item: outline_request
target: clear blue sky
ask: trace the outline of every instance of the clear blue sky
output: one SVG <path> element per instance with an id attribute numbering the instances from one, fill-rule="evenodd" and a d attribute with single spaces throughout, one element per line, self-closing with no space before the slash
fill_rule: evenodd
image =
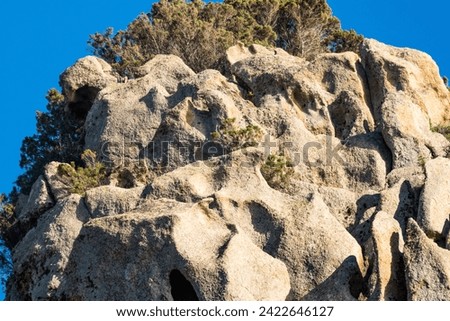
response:
<path id="1" fill-rule="evenodd" d="M 0 192 L 9 192 L 13 183 L 20 172 L 18 165 L 21 141 L 27 135 L 33 134 L 35 129 L 35 110 L 45 110 L 45 94 L 50 87 L 58 87 L 59 74 L 78 59 L 89 54 L 87 43 L 88 35 L 98 31 L 103 31 L 109 26 L 119 29 L 123 28 L 140 13 L 149 11 L 152 0 L 90 0 L 62 1 L 49 0 L 33 1 L 14 1 L 2 0 L 0 4 L 0 29 L 3 33 L 0 54 L 2 69 L 0 76 L 1 118 L 2 124 L 0 132 L 2 151 L 0 159 Z M 374 38 L 389 44 L 414 48 L 427 52 L 436 60 L 441 70 L 441 75 L 450 75 L 450 62 L 448 56 L 450 49 L 447 24 L 450 5 L 449 0 L 430 0 L 426 1 L 408 0 L 328 0 L 329 4 L 346 29 L 352 28 L 367 37 Z"/>

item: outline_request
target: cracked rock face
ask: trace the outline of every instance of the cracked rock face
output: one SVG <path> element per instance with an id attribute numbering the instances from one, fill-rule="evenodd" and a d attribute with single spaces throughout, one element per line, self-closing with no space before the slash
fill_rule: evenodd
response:
<path id="1" fill-rule="evenodd" d="M 212 69 L 196 74 L 177 57 L 158 55 L 141 68 L 136 79 L 118 79 L 104 61 L 91 57 L 81 59 L 61 76 L 61 84 L 71 108 L 85 118 L 85 148 L 94 150 L 109 170 L 123 173 L 107 185 L 88 190 L 83 196 L 70 194 L 70 187 L 58 178 L 58 163 L 50 163 L 25 200 L 16 227 L 20 236 L 13 250 L 14 272 L 7 291 L 10 300 L 413 300 L 450 299 L 448 267 L 449 245 L 448 140 L 429 129 L 450 120 L 450 95 L 430 57 L 418 51 L 391 47 L 372 40 L 365 40 L 360 57 L 353 53 L 323 54 L 310 61 L 256 45 L 247 48 L 239 45 L 228 49 L 228 77 Z M 268 163 L 269 154 L 288 161 L 288 166 Z"/>

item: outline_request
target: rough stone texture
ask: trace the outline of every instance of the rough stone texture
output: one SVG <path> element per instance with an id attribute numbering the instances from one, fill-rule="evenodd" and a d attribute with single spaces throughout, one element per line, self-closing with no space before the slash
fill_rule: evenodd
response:
<path id="1" fill-rule="evenodd" d="M 58 168 L 60 163 L 56 162 L 52 162 L 47 164 L 45 168 L 44 177 L 49 187 L 49 192 L 51 196 L 57 201 L 65 198 L 70 195 L 70 187 L 67 182 L 58 175 Z"/>
<path id="2" fill-rule="evenodd" d="M 397 169 L 394 169 L 388 174 L 386 179 L 387 187 L 392 187 L 403 180 L 407 180 L 416 193 L 420 194 L 426 179 L 424 167 L 418 166 L 414 166 L 412 167 L 405 167 Z"/>
<path id="3" fill-rule="evenodd" d="M 361 273 L 358 267 L 358 264 L 355 257 L 351 256 L 346 259 L 336 270 L 333 274 L 328 277 L 325 281 L 318 285 L 311 291 L 307 295 L 302 298 L 303 301 L 356 301 L 360 296 L 362 290 L 363 280 Z"/>
<path id="4" fill-rule="evenodd" d="M 298 171 L 305 181 L 315 184 L 361 191 L 368 189 L 380 190 L 384 187 L 386 174 L 390 167 L 390 153 L 384 142 L 373 133 L 374 125 L 364 72 L 357 55 L 350 53 L 335 55 L 319 55 L 312 63 L 296 57 L 282 55 L 265 50 L 258 50 L 250 56 L 248 52 L 233 56 L 231 69 L 239 84 L 251 94 L 252 100 L 258 108 L 255 112 L 255 120 L 264 126 L 272 136 L 277 138 L 279 146 L 285 146 L 285 151 L 298 165 Z M 340 140 L 347 140 L 343 145 Z"/>
<path id="5" fill-rule="evenodd" d="M 23 222 L 29 221 L 37 216 L 47 209 L 53 207 L 54 203 L 50 195 L 49 195 L 45 180 L 41 175 L 33 185 L 29 195 L 27 201 L 21 210 L 18 219 Z"/>
<path id="6" fill-rule="evenodd" d="M 288 188 L 286 188 L 291 195 L 301 196 L 307 198 L 314 194 L 320 195 L 330 212 L 340 223 L 343 226 L 349 231 L 355 223 L 357 211 L 357 194 L 346 189 L 323 186 L 320 186 L 303 181 L 294 177 L 290 180 Z"/>
<path id="7" fill-rule="evenodd" d="M 100 90 L 107 86 L 111 82 L 115 82 L 117 79 L 112 74 L 113 72 L 111 66 L 103 60 L 97 57 L 89 56 L 78 60 L 73 66 L 66 69 L 60 76 L 61 87 L 63 88 L 64 93 L 71 102 L 76 90 L 82 87 L 86 86 L 98 88 Z"/>
<path id="8" fill-rule="evenodd" d="M 380 197 L 380 202 L 378 206 L 380 210 L 391 214 L 399 223 L 404 234 L 406 227 L 407 218 L 417 218 L 417 209 L 419 205 L 419 195 L 416 193 L 411 185 L 410 181 L 403 179 L 391 187 L 381 192 Z"/>
<path id="9" fill-rule="evenodd" d="M 317 196 L 312 196 L 310 200 L 306 199 L 303 204 L 294 204 L 295 208 L 290 211 L 291 215 L 283 220 L 284 229 L 277 254 L 286 264 L 291 273 L 292 283 L 291 294 L 289 299 L 294 300 L 302 299 L 319 284 L 324 282 L 332 276 L 339 279 L 335 281 L 340 287 L 333 284 L 332 288 L 336 293 L 349 291 L 350 285 L 349 280 L 357 273 L 362 273 L 358 264 L 359 261 L 362 271 L 362 255 L 360 246 L 337 220 L 330 214 L 322 200 Z M 336 276 L 337 269 L 344 270 Z M 336 295 L 336 300 L 345 298 Z M 303 249 L 299 253 L 298 249 Z"/>
<path id="10" fill-rule="evenodd" d="M 372 273 L 368 282 L 369 288 L 368 300 L 374 300 L 393 301 L 406 300 L 406 291 L 404 271 L 403 254 L 404 243 L 400 226 L 398 222 L 391 215 L 384 212 L 378 212 L 375 217 L 372 223 L 372 233 L 371 246 L 367 252 L 369 256 L 369 260 L 372 266 Z"/>
<path id="11" fill-rule="evenodd" d="M 432 59 L 426 54 L 412 49 L 391 47 L 371 39 L 366 39 L 361 49 L 362 61 L 368 81 L 375 120 L 380 123 L 384 138 L 392 153 L 394 168 L 417 165 L 422 160 L 437 156 L 445 156 L 450 143 L 441 135 L 431 132 L 430 126 L 442 125 L 449 121 L 450 109 L 450 94 L 441 79 L 436 65 Z"/>
<path id="12" fill-rule="evenodd" d="M 163 164 L 168 171 L 195 161 L 209 158 L 207 151 L 209 145 L 214 143 L 212 139 L 212 133 L 219 130 L 225 121 L 234 119 L 232 126 L 237 129 L 242 129 L 249 125 L 258 125 L 249 115 L 243 115 L 243 112 L 251 114 L 251 109 L 256 109 L 253 105 L 241 97 L 239 87 L 229 81 L 216 70 L 206 70 L 194 76 L 185 79 L 181 82 L 177 92 L 170 97 L 171 108 L 164 117 L 152 141 L 148 146 L 146 155 L 149 162 L 153 164 Z M 227 146 L 213 145 L 219 148 L 218 155 L 223 154 L 223 150 Z"/>
<path id="13" fill-rule="evenodd" d="M 450 227 L 447 232 L 446 238 L 445 241 L 445 248 L 448 250 L 450 250 Z M 449 224 L 450 224 L 448 220 L 447 222 Z"/>
<path id="14" fill-rule="evenodd" d="M 41 174 L 32 187 L 29 195 L 19 194 L 18 204 L 15 209 L 17 217 L 8 231 L 3 235 L 3 239 L 8 242 L 10 247 L 15 246 L 31 229 L 35 227 L 40 216 L 47 210 L 53 207 L 55 203 L 52 196 L 50 195 L 47 184 L 43 176 Z"/>
<path id="15" fill-rule="evenodd" d="M 355 225 L 356 215 L 357 211 L 357 207 L 356 203 L 357 195 L 354 193 L 345 189 L 341 189 L 325 187 L 319 187 L 318 192 L 321 196 L 328 207 L 330 211 L 337 220 L 348 230 Z"/>
<path id="16" fill-rule="evenodd" d="M 84 118 L 89 111 L 99 91 L 108 86 L 109 84 L 117 82 L 117 78 L 113 74 L 111 66 L 103 60 L 99 58 L 90 56 L 78 60 L 75 64 L 64 71 L 60 78 L 60 85 L 68 103 L 69 109 L 77 115 Z"/>
<path id="17" fill-rule="evenodd" d="M 341 54 L 325 55 L 319 55 L 313 62 L 308 62 L 300 58 L 282 55 L 262 49 L 250 56 L 246 53 L 239 57 L 233 57 L 232 71 L 236 78 L 252 91 L 256 105 L 262 105 L 266 96 L 282 95 L 297 111 L 298 116 L 312 133 L 333 135 L 344 139 L 352 135 L 363 134 L 373 130 L 374 123 L 365 93 L 366 84 L 362 68 L 357 55 L 349 52 Z"/>
<path id="18" fill-rule="evenodd" d="M 226 295 L 224 295 L 224 300 L 241 300 L 245 299 L 256 300 L 284 300 L 288 296 L 290 287 L 289 275 L 285 265 L 281 261 L 273 259 L 272 256 L 262 251 L 245 236 L 238 234 L 230 239 L 223 254 L 221 269 L 224 273 L 224 277 L 228 280 L 225 290 Z M 265 277 L 269 278 L 263 281 Z"/>
<path id="19" fill-rule="evenodd" d="M 450 251 L 439 247 L 433 241 L 429 239 L 414 220 L 410 219 L 408 222 L 407 233 L 404 252 L 406 271 L 406 276 L 408 295 L 408 300 L 435 301 L 450 300 Z"/>
<path id="20" fill-rule="evenodd" d="M 87 191 L 85 197 L 86 204 L 92 218 L 122 214 L 134 210 L 140 202 L 144 188 L 140 187 L 131 189 L 126 189 L 110 186 L 101 186 Z"/>
<path id="21" fill-rule="evenodd" d="M 8 290 L 9 299 L 108 300 L 366 300 L 449 299 L 448 249 L 450 201 L 449 160 L 443 158 L 450 144 L 442 135 L 432 132 L 429 126 L 444 125 L 450 120 L 449 95 L 430 57 L 413 50 L 390 47 L 372 40 L 365 40 L 361 57 L 353 53 L 321 54 L 310 61 L 256 45 L 245 47 L 241 44 L 227 50 L 226 76 L 215 70 L 206 70 L 196 74 L 176 56 L 158 55 L 140 68 L 135 79 L 118 79 L 104 61 L 90 57 L 80 60 L 60 77 L 69 109 L 85 120 L 85 147 L 94 150 L 110 172 L 110 185 L 90 189 L 82 196 L 70 195 L 68 182 L 57 176 L 59 163 L 49 163 L 22 208 L 18 221 L 34 218 L 35 222 L 22 231 L 13 250 L 14 274 Z M 287 174 L 279 183 L 270 179 L 266 162 L 270 154 L 283 155 L 291 168 L 271 167 L 274 175 Z M 248 137 L 256 126 L 262 136 Z M 237 137 L 231 145 L 220 145 L 220 139 L 230 141 Z M 438 243 L 429 239 L 413 220 Z"/>
<path id="22" fill-rule="evenodd" d="M 16 281 L 12 285 L 8 292 L 8 298 L 11 300 L 44 300 L 54 298 L 55 292 L 67 277 L 65 269 L 73 249 L 74 242 L 78 235 L 84 222 L 88 221 L 89 214 L 80 196 L 76 195 L 72 195 L 59 201 L 55 206 L 40 217 L 36 227 L 30 230 L 20 242 L 16 246 L 13 251 L 13 256 L 14 272 L 13 277 Z"/>
<path id="23" fill-rule="evenodd" d="M 163 110 L 167 108 L 168 91 L 150 76 L 121 83 L 112 84 L 100 92 L 89 113 L 86 120 L 86 142 L 85 147 L 96 151 L 101 160 L 111 166 L 122 167 L 139 161 L 143 149 L 151 140 L 158 128 L 161 121 Z"/>
<path id="24" fill-rule="evenodd" d="M 424 187 L 421 195 L 417 220 L 422 229 L 431 237 L 436 238 L 445 237 L 445 222 L 449 219 L 450 211 L 450 160 L 446 158 L 437 158 L 427 162 L 425 165 L 426 179 Z"/>
<path id="25" fill-rule="evenodd" d="M 286 56 L 290 56 L 285 51 L 279 48 L 272 50 L 260 45 L 254 44 L 248 47 L 241 43 L 231 47 L 226 51 L 226 55 L 227 61 L 230 65 L 232 65 L 239 61 L 259 54 L 268 55 L 272 55 L 281 54 Z"/>
<path id="26" fill-rule="evenodd" d="M 175 91 L 181 80 L 194 74 L 192 70 L 185 65 L 179 57 L 159 55 L 140 68 L 144 76 L 124 83 L 109 83 L 98 95 L 86 120 L 86 148 L 96 150 L 103 161 L 116 166 L 125 166 L 144 158 L 150 143 L 161 124 L 164 114 L 169 107 L 169 98 Z"/>
<path id="27" fill-rule="evenodd" d="M 202 300 L 223 300 L 227 299 L 242 300 L 283 300 L 289 292 L 289 276 L 283 263 L 262 252 L 245 237 L 230 230 L 219 217 L 205 210 L 202 204 L 185 204 L 167 201 L 166 206 L 160 204 L 158 213 L 143 213 L 109 217 L 93 220 L 85 226 L 74 247 L 68 269 L 73 276 L 63 284 L 59 295 L 71 298 L 94 300 L 104 299 L 113 300 L 123 299 L 138 300 L 173 300 L 172 290 L 176 291 L 176 285 L 170 284 L 170 272 L 177 269 L 191 282 L 197 296 Z M 246 269 L 238 268 L 245 263 Z M 101 273 L 106 269 L 109 273 Z"/>
<path id="28" fill-rule="evenodd" d="M 173 55 L 156 55 L 155 57 L 139 68 L 138 73 L 144 77 L 150 75 L 152 79 L 153 79 L 166 89 L 169 94 L 176 92 L 179 82 L 185 78 L 194 75 L 194 72 L 189 67 L 185 65 L 181 58 Z"/>
<path id="29" fill-rule="evenodd" d="M 318 195 L 292 199 L 286 195 L 270 189 L 258 170 L 258 165 L 264 154 L 253 148 L 243 155 L 239 152 L 231 154 L 231 160 L 223 159 L 224 163 L 213 166 L 214 162 L 209 163 L 209 169 L 199 164 L 189 165 L 163 176 L 152 185 L 154 189 L 149 196 L 154 195 L 185 201 L 190 200 L 197 200 L 203 195 L 211 194 L 215 200 L 212 206 L 229 222 L 244 230 L 251 238 L 255 244 L 269 254 L 283 261 L 287 266 L 291 276 L 291 299 L 300 299 L 310 291 L 317 282 L 323 282 L 350 256 L 361 262 L 361 248 L 345 229 L 333 216 Z M 205 181 L 211 176 L 217 179 L 216 185 L 204 184 L 205 190 L 193 190 L 194 182 Z M 355 271 L 360 271 L 357 264 L 342 274 L 342 278 L 350 279 Z M 348 282 L 341 282 L 340 290 L 350 287 Z M 335 245 L 338 241 L 341 245 L 340 250 L 336 252 Z M 296 251 L 299 247 L 305 249 L 302 254 Z M 309 237 L 313 234 L 318 237 L 314 240 Z M 172 180 L 177 177 L 176 185 Z M 162 188 L 162 183 L 168 187 Z M 188 194 L 179 192 L 185 190 Z M 274 203 L 275 198 L 278 202 Z"/>

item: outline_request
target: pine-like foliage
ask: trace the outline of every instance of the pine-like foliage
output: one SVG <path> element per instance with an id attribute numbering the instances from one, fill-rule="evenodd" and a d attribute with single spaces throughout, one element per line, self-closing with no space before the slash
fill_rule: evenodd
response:
<path id="1" fill-rule="evenodd" d="M 25 170 L 23 174 L 19 176 L 16 183 L 20 189 L 21 193 L 28 194 L 33 183 L 43 172 L 44 166 L 52 161 L 56 161 L 70 163 L 72 160 L 79 164 L 79 158 L 83 150 L 84 140 L 83 126 L 84 120 L 79 119 L 68 111 L 63 96 L 55 89 L 50 89 L 47 95 L 47 112 L 42 112 L 38 111 L 36 114 L 36 134 L 24 138 L 21 148 L 21 153 L 20 166 Z"/>
<path id="2" fill-rule="evenodd" d="M 210 68 L 220 69 L 221 63 L 227 48 L 239 41 L 247 45 L 255 43 L 267 46 L 281 47 L 291 54 L 308 58 L 318 53 L 330 51 L 357 50 L 362 37 L 353 32 L 342 32 L 338 18 L 334 17 L 325 0 L 226 0 L 222 3 L 205 3 L 200 0 L 187 1 L 181 0 L 163 0 L 154 4 L 150 13 L 140 16 L 129 25 L 127 29 L 116 33 L 110 28 L 104 33 L 91 34 L 89 42 L 93 49 L 93 53 L 109 62 L 122 76 L 134 77 L 136 67 L 140 66 L 157 54 L 174 54 L 183 59 L 196 72 Z"/>

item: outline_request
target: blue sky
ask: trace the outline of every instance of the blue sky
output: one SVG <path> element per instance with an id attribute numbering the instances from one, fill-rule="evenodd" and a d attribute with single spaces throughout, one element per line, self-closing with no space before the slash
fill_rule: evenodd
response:
<path id="1" fill-rule="evenodd" d="M 35 110 L 45 110 L 46 101 L 44 97 L 49 88 L 58 86 L 59 74 L 78 59 L 90 53 L 87 44 L 88 35 L 98 31 L 103 31 L 109 26 L 119 29 L 123 28 L 141 12 L 147 12 L 151 7 L 152 0 L 102 0 L 52 1 L 48 0 L 34 1 L 9 1 L 5 0 L 0 2 L 0 29 L 3 33 L 0 54 L 1 67 L 0 88 L 1 123 L 0 138 L 2 149 L 0 160 L 0 192 L 9 192 L 14 181 L 21 171 L 18 165 L 21 141 L 25 136 L 33 134 L 35 129 Z M 346 29 L 352 28 L 367 37 L 374 38 L 389 44 L 414 48 L 427 52 L 436 60 L 441 70 L 441 75 L 450 76 L 450 62 L 448 56 L 450 45 L 447 35 L 448 28 L 447 24 L 450 5 L 449 0 L 430 0 L 426 1 L 408 0 L 328 0 L 329 4 Z"/>

